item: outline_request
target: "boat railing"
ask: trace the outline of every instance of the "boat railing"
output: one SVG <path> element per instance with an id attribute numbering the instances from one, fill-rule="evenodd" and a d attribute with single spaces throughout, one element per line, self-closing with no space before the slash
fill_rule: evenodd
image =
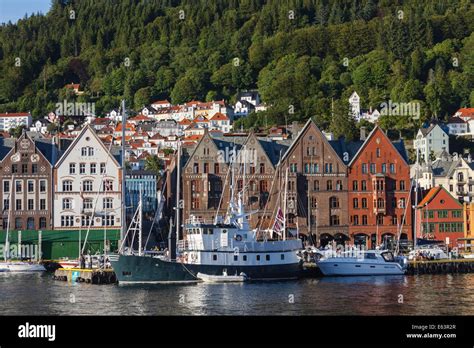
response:
<path id="1" fill-rule="evenodd" d="M 192 225 L 209 224 L 214 224 L 214 219 L 207 218 L 209 219 L 204 218 L 192 217 L 193 218 L 186 219 L 185 222 L 186 225 Z"/>

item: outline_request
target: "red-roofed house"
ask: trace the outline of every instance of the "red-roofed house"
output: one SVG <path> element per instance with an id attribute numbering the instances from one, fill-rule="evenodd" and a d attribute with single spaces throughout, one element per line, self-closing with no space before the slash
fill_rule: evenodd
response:
<path id="1" fill-rule="evenodd" d="M 232 126 L 231 126 L 229 117 L 223 113 L 217 112 L 210 119 L 210 129 L 219 130 L 223 132 L 224 133 L 229 133 L 231 130 Z"/>
<path id="2" fill-rule="evenodd" d="M 156 101 L 155 100 L 152 104 L 151 102 L 151 106 L 157 110 L 160 109 L 164 108 L 168 108 L 172 106 L 170 102 L 167 100 L 160 100 Z"/>
<path id="3" fill-rule="evenodd" d="M 21 112 L 17 113 L 5 113 L 0 113 L 0 131 L 8 131 L 13 128 L 20 126 L 25 126 L 28 130 L 32 123 L 32 117 L 30 113 L 25 113 Z"/>
<path id="4" fill-rule="evenodd" d="M 419 238 L 443 241 L 452 248 L 458 246 L 457 240 L 464 237 L 463 205 L 455 198 L 442 186 L 438 186 L 430 189 L 425 196 L 417 206 L 416 211 L 417 216 L 415 229 L 417 238 Z"/>
<path id="5" fill-rule="evenodd" d="M 139 124 L 140 123 L 149 123 L 154 121 L 153 119 L 142 114 L 140 114 L 136 116 L 128 119 L 127 121 L 135 125 Z"/>
<path id="6" fill-rule="evenodd" d="M 64 88 L 72 90 L 76 95 L 81 95 L 85 93 L 82 91 L 80 91 L 80 84 L 77 84 L 72 83 L 65 85 L 65 87 Z"/>

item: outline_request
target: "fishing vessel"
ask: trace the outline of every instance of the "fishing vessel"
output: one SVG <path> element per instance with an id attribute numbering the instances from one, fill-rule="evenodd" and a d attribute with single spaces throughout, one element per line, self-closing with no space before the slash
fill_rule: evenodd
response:
<path id="1" fill-rule="evenodd" d="M 167 283 L 196 282 L 201 281 L 197 273 L 204 274 L 208 276 L 221 276 L 225 273 L 235 275 L 245 274 L 247 280 L 295 279 L 301 275 L 302 267 L 302 262 L 297 254 L 302 248 L 302 241 L 298 238 L 290 239 L 286 237 L 285 227 L 282 231 L 282 239 L 271 240 L 267 238 L 257 239 L 258 231 L 250 228 L 247 218 L 249 214 L 245 213 L 241 191 L 238 195 L 238 199 L 234 199 L 234 191 L 231 183 L 231 197 L 226 216 L 220 221 L 207 221 L 191 216 L 184 224 L 183 239 L 180 240 L 180 164 L 180 147 L 178 143 L 177 158 L 177 176 L 176 229 L 171 229 L 168 241 L 168 253 L 164 255 L 142 249 L 141 202 L 125 236 L 124 241 L 131 233 L 138 234 L 138 245 L 135 251 L 133 239 L 128 248 L 121 247 L 119 254 L 109 256 L 113 268 L 116 274 L 119 284 L 142 283 Z"/>

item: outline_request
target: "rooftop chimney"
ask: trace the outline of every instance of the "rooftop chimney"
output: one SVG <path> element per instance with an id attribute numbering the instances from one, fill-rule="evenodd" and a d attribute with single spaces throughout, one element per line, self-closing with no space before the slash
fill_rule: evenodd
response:
<path id="1" fill-rule="evenodd" d="M 360 129 L 360 139 L 361 141 L 365 141 L 366 139 L 366 128 L 365 126 L 361 126 Z"/>

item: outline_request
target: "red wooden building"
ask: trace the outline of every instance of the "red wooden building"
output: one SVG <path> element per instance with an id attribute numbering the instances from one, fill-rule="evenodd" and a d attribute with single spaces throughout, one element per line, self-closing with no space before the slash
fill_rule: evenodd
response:
<path id="1" fill-rule="evenodd" d="M 404 146 L 402 141 L 392 142 L 377 125 L 367 138 L 349 164 L 348 173 L 349 198 L 348 202 L 349 208 L 349 234 L 355 244 L 362 244 L 369 248 L 374 248 L 384 242 L 393 243 L 401 231 L 401 239 L 412 239 L 412 226 L 410 196 L 410 170 Z"/>
<path id="2" fill-rule="evenodd" d="M 463 215 L 463 205 L 444 188 L 440 186 L 429 189 L 426 195 L 417 206 L 416 212 L 417 216 L 416 221 L 416 234 L 417 238 L 436 240 L 443 241 L 452 248 L 458 246 L 457 240 L 464 237 L 464 233 L 463 228 L 464 224 Z"/>

